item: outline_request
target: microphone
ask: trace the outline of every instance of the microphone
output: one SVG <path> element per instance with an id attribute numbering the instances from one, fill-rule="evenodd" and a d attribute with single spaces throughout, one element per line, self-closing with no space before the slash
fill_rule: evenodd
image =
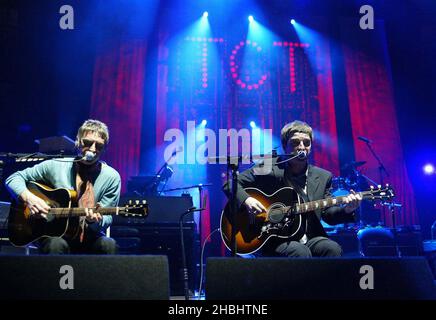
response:
<path id="1" fill-rule="evenodd" d="M 307 159 L 307 152 L 303 150 L 295 151 L 295 150 L 290 153 L 291 154 L 286 155 L 286 156 L 285 160 L 277 162 L 276 164 L 278 165 L 279 164 L 285 163 L 292 160 L 297 159 L 297 158 L 301 160 Z"/>
<path id="2" fill-rule="evenodd" d="M 96 155 L 92 152 L 90 151 L 86 151 L 85 155 L 83 156 L 81 160 L 85 160 L 85 161 L 89 162 L 93 161 Z"/>
<path id="3" fill-rule="evenodd" d="M 297 156 L 299 159 L 306 159 L 307 155 L 306 151 L 298 151 Z"/>
<path id="4" fill-rule="evenodd" d="M 358 139 L 366 143 L 371 143 L 372 141 L 371 140 L 361 136 L 359 136 Z"/>

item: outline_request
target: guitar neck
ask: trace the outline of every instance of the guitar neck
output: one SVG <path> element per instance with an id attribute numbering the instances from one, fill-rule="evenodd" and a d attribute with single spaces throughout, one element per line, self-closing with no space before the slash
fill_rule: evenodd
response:
<path id="1" fill-rule="evenodd" d="M 52 208 L 49 210 L 49 214 L 55 215 L 57 217 L 71 217 L 86 216 L 86 213 L 85 208 Z M 97 212 L 102 215 L 118 215 L 120 211 L 121 211 L 125 208 L 117 207 L 100 207 L 98 208 L 89 208 L 93 210 L 93 212 Z"/>
<path id="2" fill-rule="evenodd" d="M 345 204 L 346 203 L 345 198 L 348 196 L 339 196 L 337 197 L 333 197 L 299 204 L 296 204 L 294 208 L 294 212 L 298 214 L 316 210 L 318 209 L 322 209 L 337 205 Z M 364 199 L 371 198 L 372 191 L 364 191 L 364 192 L 360 192 L 356 193 L 361 195 L 363 200 Z M 287 210 L 291 209 L 287 206 Z"/>

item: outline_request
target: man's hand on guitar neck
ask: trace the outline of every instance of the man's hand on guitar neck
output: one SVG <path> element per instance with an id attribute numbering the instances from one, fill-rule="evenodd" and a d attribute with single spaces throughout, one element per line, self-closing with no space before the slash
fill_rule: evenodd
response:
<path id="1" fill-rule="evenodd" d="M 102 217 L 100 213 L 96 212 L 94 212 L 92 208 L 85 208 L 86 216 L 86 221 L 89 223 L 100 222 L 102 219 Z M 99 205 L 101 204 L 97 203 L 96 210 L 101 206 Z"/>
<path id="2" fill-rule="evenodd" d="M 350 190 L 350 194 L 344 199 L 346 204 L 345 207 L 345 212 L 348 214 L 353 212 L 360 206 L 362 199 L 362 198 L 361 194 L 356 193 L 354 190 Z"/>
<path id="3" fill-rule="evenodd" d="M 45 219 L 47 218 L 46 214 L 48 213 L 50 208 L 48 204 L 42 199 L 32 193 L 28 190 L 24 190 L 20 195 L 20 197 L 25 204 L 28 208 L 31 214 L 37 215 Z"/>

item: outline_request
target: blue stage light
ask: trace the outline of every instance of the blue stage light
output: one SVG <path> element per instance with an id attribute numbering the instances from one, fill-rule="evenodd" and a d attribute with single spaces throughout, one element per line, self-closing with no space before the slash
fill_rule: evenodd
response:
<path id="1" fill-rule="evenodd" d="M 433 165 L 434 164 L 427 163 L 429 164 L 426 164 L 423 168 L 424 173 L 427 175 L 431 175 L 435 173 L 435 169 Z"/>
<path id="2" fill-rule="evenodd" d="M 203 14 L 203 18 L 207 18 L 208 17 L 208 13 L 206 10 Z"/>
<path id="3" fill-rule="evenodd" d="M 295 25 L 296 21 L 293 19 L 291 19 L 290 22 L 292 25 Z"/>
<path id="4" fill-rule="evenodd" d="M 256 129 L 256 123 L 254 121 L 250 121 L 250 127 L 254 129 L 255 127 Z"/>
<path id="5" fill-rule="evenodd" d="M 253 22 L 254 20 L 254 18 L 251 14 L 248 18 L 249 22 Z"/>
<path id="6" fill-rule="evenodd" d="M 204 119 L 203 121 L 202 119 L 201 126 L 205 127 L 207 124 L 207 120 Z"/>

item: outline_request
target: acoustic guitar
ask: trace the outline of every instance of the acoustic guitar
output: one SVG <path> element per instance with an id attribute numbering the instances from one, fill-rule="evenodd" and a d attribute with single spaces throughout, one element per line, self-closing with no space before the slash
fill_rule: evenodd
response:
<path id="1" fill-rule="evenodd" d="M 234 228 L 235 236 L 236 253 L 241 254 L 250 254 L 258 251 L 270 238 L 277 237 L 292 240 L 298 240 L 304 235 L 306 226 L 306 215 L 318 209 L 324 209 L 332 206 L 344 204 L 346 196 L 331 197 L 325 199 L 308 202 L 303 202 L 303 200 L 293 188 L 289 187 L 284 187 L 271 194 L 266 194 L 262 190 L 255 188 L 248 188 L 244 189 L 250 196 L 261 202 L 267 211 L 252 215 L 248 213 L 244 204 L 239 208 L 234 217 L 231 214 L 231 207 L 230 200 L 226 205 L 221 216 L 221 228 L 220 230 L 222 239 L 227 248 L 231 251 L 231 241 L 232 231 Z M 394 197 L 394 193 L 391 187 L 387 185 L 386 188 L 380 188 L 376 189 L 371 186 L 371 190 L 359 192 L 363 199 L 368 200 L 389 200 Z"/>
<path id="2" fill-rule="evenodd" d="M 81 229 L 79 221 L 81 216 L 87 215 L 84 208 L 73 207 L 77 204 L 77 195 L 76 191 L 63 188 L 53 189 L 40 183 L 32 182 L 28 182 L 27 187 L 30 192 L 42 199 L 51 207 L 46 218 L 36 215 L 32 215 L 29 208 L 20 200 L 14 201 L 11 205 L 8 221 L 8 233 L 11 243 L 16 246 L 25 246 L 44 237 L 64 237 L 72 239 L 76 237 L 80 234 Z M 139 201 L 130 201 L 129 204 L 123 207 L 102 207 L 92 208 L 94 212 L 98 212 L 102 215 L 116 215 L 126 217 L 144 217 L 148 215 L 148 206 L 145 200 Z"/>

